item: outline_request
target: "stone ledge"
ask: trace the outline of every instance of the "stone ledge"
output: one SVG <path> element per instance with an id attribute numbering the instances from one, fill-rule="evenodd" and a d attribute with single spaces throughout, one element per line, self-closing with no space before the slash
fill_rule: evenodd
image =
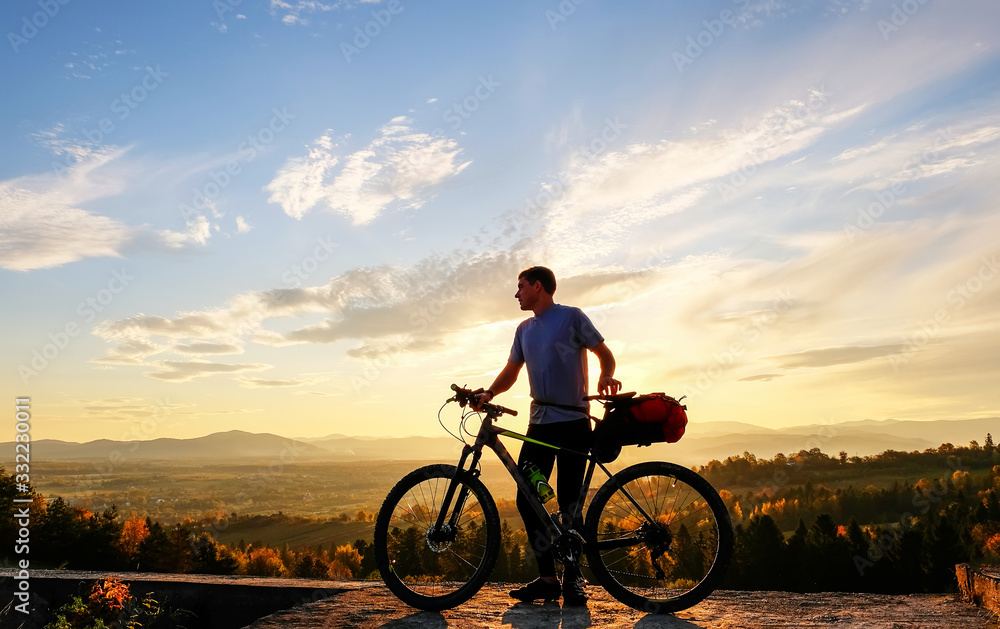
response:
<path id="1" fill-rule="evenodd" d="M 51 619 L 50 609 L 68 602 L 71 596 L 85 594 L 94 581 L 114 576 L 129 584 L 134 594 L 152 593 L 160 601 L 195 614 L 196 619 L 186 623 L 189 629 L 240 629 L 262 617 L 283 609 L 308 604 L 345 591 L 345 583 L 325 580 L 266 578 L 261 577 L 147 573 L 34 570 L 30 572 L 29 585 L 31 612 L 27 617 L 10 609 L 6 617 L 0 617 L 0 627 L 19 627 L 23 621 L 25 629 L 42 626 Z M 13 599 L 16 570 L 0 569 L 0 610 Z"/>
<path id="2" fill-rule="evenodd" d="M 956 566 L 957 580 L 964 599 L 993 613 L 1000 615 L 1000 568 L 993 566 L 984 566 L 974 570 L 967 564 L 960 564 Z"/>

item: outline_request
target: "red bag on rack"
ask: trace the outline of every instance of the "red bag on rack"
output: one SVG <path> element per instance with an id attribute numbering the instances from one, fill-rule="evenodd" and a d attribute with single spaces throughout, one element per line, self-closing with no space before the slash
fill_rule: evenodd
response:
<path id="1" fill-rule="evenodd" d="M 643 396 L 639 396 L 642 400 L 628 409 L 633 419 L 654 429 L 648 431 L 649 437 L 658 437 L 661 430 L 663 439 L 651 439 L 650 443 L 661 441 L 672 443 L 677 442 L 684 434 L 687 422 L 686 407 L 673 398 L 662 393 L 655 393 Z"/>
<path id="2" fill-rule="evenodd" d="M 602 462 L 612 462 L 618 457 L 622 446 L 632 445 L 647 446 L 653 443 L 667 442 L 672 443 L 677 442 L 684 434 L 687 422 L 686 407 L 677 400 L 662 393 L 653 393 L 616 401 L 606 405 L 605 416 L 594 429 L 594 452 Z"/>

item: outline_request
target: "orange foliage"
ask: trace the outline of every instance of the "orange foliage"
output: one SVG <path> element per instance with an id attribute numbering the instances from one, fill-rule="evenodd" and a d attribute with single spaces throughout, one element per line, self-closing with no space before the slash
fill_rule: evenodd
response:
<path id="1" fill-rule="evenodd" d="M 995 557 L 1000 557 L 1000 533 L 998 533 L 989 538 L 986 543 L 985 546 L 986 551 L 991 554 Z"/>
<path id="2" fill-rule="evenodd" d="M 116 577 L 112 577 L 95 583 L 88 598 L 88 606 L 95 610 L 98 614 L 104 617 L 115 617 L 123 609 L 130 598 L 130 592 L 128 584 L 122 582 Z"/>
<path id="3" fill-rule="evenodd" d="M 245 573 L 250 575 L 275 577 L 282 576 L 287 572 L 284 564 L 278 552 L 271 548 L 262 547 L 254 549 L 248 553 L 245 568 L 244 566 Z"/>
<path id="4" fill-rule="evenodd" d="M 351 545 L 343 545 L 336 548 L 333 558 L 330 562 L 330 565 L 328 574 L 330 579 L 350 579 L 356 576 L 360 576 L 361 566 L 361 557 L 359 552 Z"/>
<path id="5" fill-rule="evenodd" d="M 123 523 L 120 541 L 121 547 L 128 557 L 133 557 L 137 555 L 142 542 L 150 534 L 145 519 L 134 517 Z"/>

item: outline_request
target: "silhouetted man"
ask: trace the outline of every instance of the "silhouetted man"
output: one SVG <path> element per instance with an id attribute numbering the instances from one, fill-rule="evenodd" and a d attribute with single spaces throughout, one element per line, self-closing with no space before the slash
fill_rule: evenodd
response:
<path id="1" fill-rule="evenodd" d="M 584 452 L 592 445 L 588 401 L 587 349 L 598 357 L 601 368 L 597 391 L 602 394 L 616 394 L 622 384 L 613 378 L 616 364 L 612 353 L 588 317 L 578 308 L 555 304 L 553 297 L 556 287 L 555 275 L 548 268 L 537 266 L 522 271 L 519 276 L 515 296 L 522 310 L 533 312 L 534 316 L 523 321 L 517 328 L 508 362 L 488 389 L 479 395 L 478 404 L 491 400 L 495 396 L 510 389 L 516 381 L 522 366 L 526 364 L 532 401 L 527 436 L 549 444 Z M 520 492 L 516 501 L 539 569 L 539 578 L 509 594 L 513 597 L 525 601 L 558 599 L 561 593 L 566 604 L 581 605 L 588 601 L 582 577 L 577 566 L 565 566 L 561 589 L 546 527 Z M 548 480 L 554 464 L 558 459 L 558 484 L 556 492 L 561 514 L 575 513 L 581 492 L 586 464 L 583 457 L 524 442 L 521 448 L 518 464 L 521 469 L 527 461 L 535 463 Z"/>

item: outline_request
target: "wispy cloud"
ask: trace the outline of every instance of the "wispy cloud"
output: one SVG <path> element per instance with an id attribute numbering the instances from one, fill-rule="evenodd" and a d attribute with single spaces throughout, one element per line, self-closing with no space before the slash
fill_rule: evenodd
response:
<path id="1" fill-rule="evenodd" d="M 345 155 L 339 150 L 349 139 L 334 140 L 330 132 L 316 139 L 305 156 L 289 159 L 266 188 L 271 193 L 268 201 L 279 204 L 289 216 L 300 218 L 317 205 L 348 216 L 355 225 L 362 225 L 373 220 L 389 207 L 400 209 L 417 209 L 427 201 L 423 194 L 430 188 L 459 173 L 471 163 L 458 161 L 461 150 L 454 140 L 413 130 L 407 117 L 397 117 L 382 127 L 377 137 L 364 148 Z"/>
<path id="2" fill-rule="evenodd" d="M 119 397 L 115 398 L 89 399 L 76 400 L 76 402 L 87 420 L 103 420 L 134 421 L 141 418 L 162 417 L 185 414 L 190 414 L 190 409 L 195 406 L 190 403 L 172 403 L 167 400 L 159 400 L 152 402 L 148 399 L 133 397 Z M 133 433 L 130 437 L 137 436 Z"/>
<path id="3" fill-rule="evenodd" d="M 321 376 L 272 380 L 253 378 L 242 376 L 235 380 L 242 386 L 246 388 L 288 388 L 311 385 L 328 380 L 328 377 L 319 377 Z"/>
<path id="4" fill-rule="evenodd" d="M 174 318 L 143 315 L 105 322 L 95 328 L 95 334 L 111 342 L 128 343 L 136 339 L 140 348 L 155 344 L 154 338 L 172 342 L 197 339 L 201 342 L 173 346 L 174 351 L 190 353 L 194 350 L 235 349 L 234 342 L 278 346 L 297 344 L 354 342 L 345 354 L 362 361 L 402 353 L 419 355 L 440 350 L 457 334 L 516 317 L 509 291 L 498 291 L 496 287 L 511 283 L 523 266 L 518 256 L 505 255 L 432 259 L 408 268 L 356 269 L 333 278 L 324 286 L 245 293 L 231 299 L 225 308 L 183 313 Z M 651 271 L 602 273 L 560 279 L 560 297 L 583 307 L 598 306 L 622 299 L 622 292 L 608 289 L 626 283 L 632 294 L 641 294 L 645 286 L 657 280 Z M 171 370 L 155 377 L 178 380 L 187 378 L 172 371 L 201 370 L 198 363 L 186 366 L 160 361 L 156 365 L 171 365 Z M 265 322 L 283 318 L 294 324 L 290 331 L 279 333 L 264 327 Z M 324 315 L 322 322 L 294 327 L 295 320 L 317 313 Z M 123 351 L 121 345 L 110 351 L 108 362 Z M 456 292 L 454 286 L 467 287 Z"/>
<path id="5" fill-rule="evenodd" d="M 40 140 L 57 155 L 75 160 L 60 172 L 26 176 L 0 182 L 0 266 L 9 270 L 24 271 L 55 267 L 93 257 L 119 257 L 126 246 L 135 242 L 148 243 L 155 247 L 174 249 L 206 244 L 211 234 L 205 219 L 192 222 L 184 232 L 129 225 L 119 220 L 84 209 L 84 205 L 123 194 L 127 187 L 128 176 L 110 167 L 129 150 L 111 146 L 95 148 L 60 140 L 56 130 L 39 135 Z"/>
<path id="6" fill-rule="evenodd" d="M 292 1 L 278 0 L 270 0 L 270 6 L 271 14 L 279 19 L 285 24 L 291 26 L 304 26 L 310 23 L 309 16 L 325 13 L 331 11 L 343 11 L 369 4 L 377 4 L 383 0 L 336 0 L 329 2 L 321 2 L 317 0 L 296 0 Z"/>
<path id="7" fill-rule="evenodd" d="M 696 206 L 709 192 L 714 195 L 721 179 L 750 166 L 755 169 L 813 146 L 826 133 L 860 114 L 863 106 L 839 111 L 829 105 L 822 91 L 817 89 L 805 94 L 802 100 L 789 101 L 728 127 L 709 126 L 694 130 L 686 139 L 626 143 L 623 138 L 621 148 L 614 148 L 614 141 L 608 142 L 609 150 L 599 154 L 589 151 L 578 152 L 571 157 L 559 182 L 549 185 L 551 201 L 545 211 L 546 223 L 541 241 L 553 244 L 550 253 L 558 260 L 580 260 L 581 253 L 575 243 L 587 241 L 586 253 L 593 257 L 608 254 L 618 248 L 632 228 Z"/>
<path id="8" fill-rule="evenodd" d="M 231 364 L 215 363 L 204 361 L 159 361 L 155 363 L 161 370 L 145 374 L 152 378 L 173 382 L 185 382 L 200 377 L 223 373 L 236 373 L 248 371 L 259 371 L 267 369 L 272 365 L 255 363 L 249 364 Z"/>
<path id="9" fill-rule="evenodd" d="M 861 362 L 887 356 L 902 351 L 903 345 L 895 345 L 867 346 L 849 346 L 818 349 L 787 355 L 774 357 L 780 366 L 786 368 L 820 367 Z"/>
<path id="10" fill-rule="evenodd" d="M 243 349 L 240 345 L 229 343 L 195 343 L 187 345 L 181 344 L 172 347 L 173 351 L 183 354 L 198 355 L 204 355 L 209 354 L 213 355 L 236 354 L 243 353 Z"/>

